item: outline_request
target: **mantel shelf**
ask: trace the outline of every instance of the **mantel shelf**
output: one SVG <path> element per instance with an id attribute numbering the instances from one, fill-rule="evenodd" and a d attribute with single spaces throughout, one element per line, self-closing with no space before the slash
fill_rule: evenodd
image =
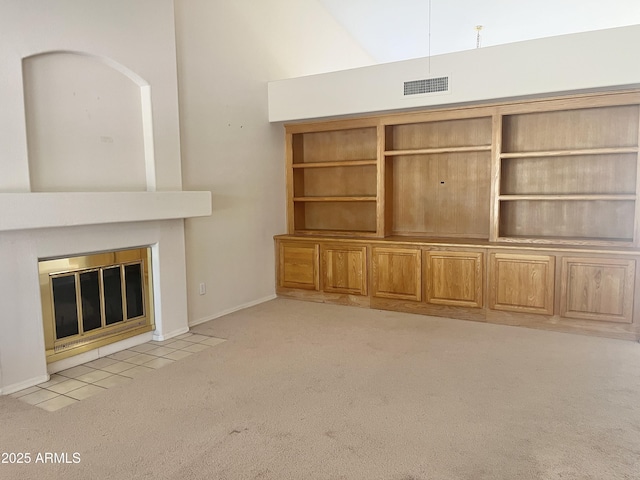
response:
<path id="1" fill-rule="evenodd" d="M 211 215 L 211 191 L 163 191 L 161 192 L 53 192 L 31 193 L 0 193 L 0 231 L 7 231 L 87 225 L 178 219 Z"/>

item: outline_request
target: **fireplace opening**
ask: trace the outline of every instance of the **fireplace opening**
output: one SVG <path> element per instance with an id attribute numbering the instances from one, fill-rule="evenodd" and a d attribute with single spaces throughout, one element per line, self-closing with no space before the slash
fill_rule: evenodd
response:
<path id="1" fill-rule="evenodd" d="M 150 279 L 151 251 L 146 247 L 80 256 L 39 260 L 39 267 L 46 354 L 49 363 L 153 330 L 152 283 Z"/>

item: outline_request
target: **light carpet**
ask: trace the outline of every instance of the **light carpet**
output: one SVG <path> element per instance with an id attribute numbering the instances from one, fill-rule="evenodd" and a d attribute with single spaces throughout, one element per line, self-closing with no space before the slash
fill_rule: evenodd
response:
<path id="1" fill-rule="evenodd" d="M 639 343 L 391 312 L 278 299 L 197 326 L 192 331 L 229 339 L 224 343 L 55 412 L 47 412 L 6 396 L 0 398 L 0 452 L 29 453 L 33 462 L 21 465 L 0 463 L 0 479 L 321 479 L 449 480 L 538 479 L 640 479 L 640 347 Z M 38 453 L 68 453 L 69 464 L 34 463 Z"/>

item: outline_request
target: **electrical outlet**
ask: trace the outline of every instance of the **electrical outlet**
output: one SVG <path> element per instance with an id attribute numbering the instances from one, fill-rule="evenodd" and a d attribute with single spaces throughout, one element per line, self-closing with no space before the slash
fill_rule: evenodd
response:
<path id="1" fill-rule="evenodd" d="M 199 286 L 199 294 L 201 295 L 205 295 L 206 293 L 206 284 L 204 283 L 200 283 Z"/>

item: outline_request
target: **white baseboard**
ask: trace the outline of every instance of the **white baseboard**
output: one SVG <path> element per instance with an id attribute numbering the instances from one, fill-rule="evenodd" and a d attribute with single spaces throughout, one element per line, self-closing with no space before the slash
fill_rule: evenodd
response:
<path id="1" fill-rule="evenodd" d="M 232 308 L 231 308 L 213 315 L 195 320 L 189 323 L 189 327 L 193 327 L 211 320 L 248 308 L 277 298 L 277 294 L 273 294 Z"/>
<path id="2" fill-rule="evenodd" d="M 171 332 L 160 335 L 156 334 L 153 335 L 153 340 L 156 341 L 163 341 L 177 336 L 188 332 L 190 327 L 186 326 L 178 329 Z"/>
<path id="3" fill-rule="evenodd" d="M 44 375 L 36 377 L 21 382 L 5 386 L 0 390 L 0 395 L 8 395 L 45 382 L 49 381 L 49 375 Z"/>

